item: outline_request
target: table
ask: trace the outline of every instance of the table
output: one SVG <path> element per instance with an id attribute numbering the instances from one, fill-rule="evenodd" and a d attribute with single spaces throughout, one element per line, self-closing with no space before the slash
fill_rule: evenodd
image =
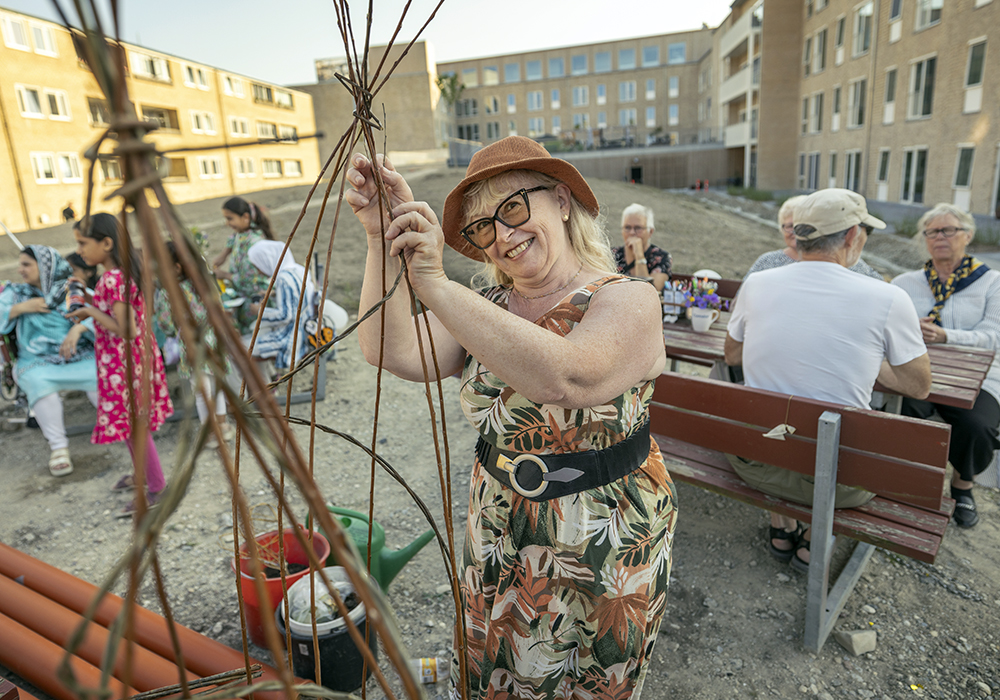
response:
<path id="1" fill-rule="evenodd" d="M 926 400 L 935 403 L 968 409 L 972 408 L 993 361 L 994 350 L 967 346 L 934 344 L 928 346 L 932 375 L 932 385 L 930 394 Z M 663 331 L 667 356 L 671 363 L 671 370 L 676 371 L 677 363 L 681 361 L 725 369 L 724 344 L 729 316 L 729 312 L 722 312 L 719 320 L 705 333 L 696 333 L 687 321 L 681 320 L 673 324 L 664 324 Z M 876 382 L 875 390 L 886 392 L 889 398 L 888 411 L 898 413 L 902 397 L 891 393 Z M 728 378 L 728 372 L 722 371 L 719 376 Z"/>

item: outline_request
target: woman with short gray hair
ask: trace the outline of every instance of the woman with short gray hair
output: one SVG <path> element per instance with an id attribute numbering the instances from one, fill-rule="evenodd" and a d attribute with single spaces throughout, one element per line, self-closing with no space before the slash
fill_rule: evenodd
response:
<path id="1" fill-rule="evenodd" d="M 671 275 L 672 261 L 669 252 L 649 243 L 655 227 L 653 209 L 634 202 L 623 210 L 621 225 L 623 245 L 612 248 L 612 253 L 618 272 L 634 277 L 651 279 L 656 289 L 661 292 Z"/>

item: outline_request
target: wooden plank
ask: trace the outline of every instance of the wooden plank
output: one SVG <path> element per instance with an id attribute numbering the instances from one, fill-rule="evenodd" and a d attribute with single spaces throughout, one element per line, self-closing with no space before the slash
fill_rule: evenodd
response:
<path id="1" fill-rule="evenodd" d="M 4 678 L 0 678 L 0 700 L 18 700 L 19 696 L 19 689 L 12 683 Z M 15 640 L 9 640 L 11 644 Z"/>

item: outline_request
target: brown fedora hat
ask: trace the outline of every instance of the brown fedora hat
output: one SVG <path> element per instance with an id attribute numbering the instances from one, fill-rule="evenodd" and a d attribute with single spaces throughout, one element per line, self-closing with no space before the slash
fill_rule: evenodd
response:
<path id="1" fill-rule="evenodd" d="M 532 139 L 520 136 L 509 136 L 482 149 L 474 154 L 468 167 L 466 176 L 447 196 L 444 207 L 442 228 L 448 245 L 465 256 L 480 261 L 486 260 L 483 251 L 469 244 L 461 235 L 462 211 L 466 190 L 473 184 L 511 170 L 531 170 L 554 177 L 567 185 L 574 196 L 593 217 L 599 214 L 599 204 L 593 192 L 577 169 L 566 161 L 553 157 L 543 146 Z"/>

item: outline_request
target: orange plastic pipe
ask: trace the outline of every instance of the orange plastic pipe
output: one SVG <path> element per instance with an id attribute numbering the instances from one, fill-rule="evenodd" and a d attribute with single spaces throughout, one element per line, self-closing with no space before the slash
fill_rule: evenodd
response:
<path id="1" fill-rule="evenodd" d="M 0 542 L 0 573 L 15 581 L 22 576 L 24 585 L 33 590 L 81 615 L 99 590 L 96 586 L 30 556 Z M 245 667 L 242 653 L 178 624 L 176 628 L 180 642 L 186 668 L 202 677 Z M 175 660 L 166 621 L 161 616 L 136 605 L 134 619 L 135 641 L 147 649 L 169 660 Z M 98 606 L 93 620 L 105 628 L 112 622 L 124 603 L 123 599 L 107 592 Z M 263 675 L 257 681 L 281 679 L 273 667 L 262 664 Z M 258 697 L 279 697 L 279 694 L 258 694 Z M 261 663 L 252 658 L 251 663 Z"/>
<path id="2" fill-rule="evenodd" d="M 76 696 L 57 678 L 57 670 L 65 653 L 59 646 L 10 618 L 0 612 L 0 638 L 6 642 L 0 645 L 0 664 L 26 680 L 57 700 L 78 700 Z M 70 661 L 76 680 L 81 686 L 97 689 L 100 684 L 100 669 L 74 655 Z M 134 689 L 124 687 L 119 680 L 112 678 L 109 684 L 115 698 L 122 697 L 123 689 L 126 696 L 136 694 Z"/>
<path id="3" fill-rule="evenodd" d="M 65 649 L 74 631 L 84 621 L 82 616 L 30 589 L 0 574 L 0 612 Z M 129 680 L 138 691 L 147 691 L 178 683 L 178 669 L 176 664 L 136 644 L 133 648 L 132 673 Z M 89 624 L 83 641 L 74 651 L 75 655 L 100 668 L 110 632 L 98 624 Z M 125 665 L 125 645 L 121 644 L 112 674 L 119 680 L 123 680 Z M 188 680 L 199 678 L 188 672 Z"/>

